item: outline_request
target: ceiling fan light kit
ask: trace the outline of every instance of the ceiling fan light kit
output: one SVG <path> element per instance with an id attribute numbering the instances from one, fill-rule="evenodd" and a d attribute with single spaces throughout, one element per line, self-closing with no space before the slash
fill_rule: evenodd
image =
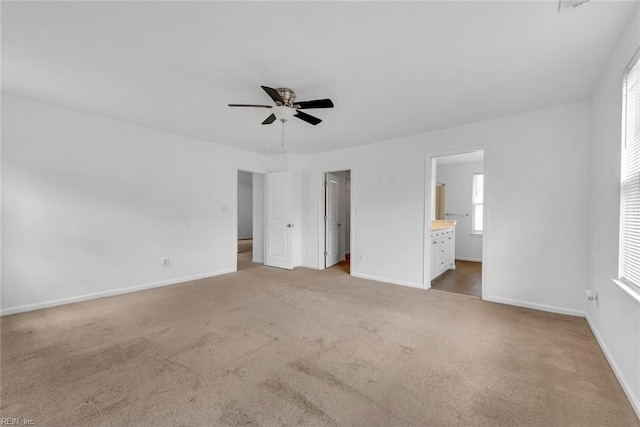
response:
<path id="1" fill-rule="evenodd" d="M 296 109 L 283 105 L 279 106 L 272 107 L 272 115 L 274 115 L 276 119 L 284 123 L 293 117 L 296 113 Z"/>

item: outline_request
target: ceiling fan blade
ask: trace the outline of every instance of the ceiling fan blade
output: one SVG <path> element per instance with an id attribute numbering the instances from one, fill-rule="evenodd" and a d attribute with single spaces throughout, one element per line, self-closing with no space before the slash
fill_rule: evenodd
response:
<path id="1" fill-rule="evenodd" d="M 329 99 L 319 99 L 321 100 L 316 100 L 299 102 L 295 103 L 295 107 L 299 109 L 310 109 L 329 108 L 333 108 L 334 106 L 333 102 Z"/>
<path id="2" fill-rule="evenodd" d="M 273 114 L 272 114 L 266 118 L 262 123 L 262 125 L 267 125 L 272 123 L 276 120 L 276 116 Z"/>
<path id="3" fill-rule="evenodd" d="M 281 97 L 277 90 L 269 87 L 263 86 L 261 86 L 264 91 L 270 96 L 277 105 L 284 105 L 284 102 Z"/>
<path id="4" fill-rule="evenodd" d="M 294 116 L 300 119 L 313 125 L 315 125 L 319 124 L 322 120 L 318 118 L 305 113 L 301 111 L 297 111 L 295 115 Z"/>
<path id="5" fill-rule="evenodd" d="M 229 107 L 253 107 L 268 108 L 272 108 L 272 106 L 263 105 L 249 104 L 228 104 Z"/>

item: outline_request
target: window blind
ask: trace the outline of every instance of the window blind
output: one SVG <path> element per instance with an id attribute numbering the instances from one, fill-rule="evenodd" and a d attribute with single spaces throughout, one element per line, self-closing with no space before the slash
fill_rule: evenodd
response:
<path id="1" fill-rule="evenodd" d="M 626 71 L 623 86 L 623 125 L 622 129 L 623 137 L 621 172 L 620 239 L 620 266 L 619 270 L 620 280 L 630 285 L 640 288 L 640 65 L 639 56 L 637 53 Z"/>

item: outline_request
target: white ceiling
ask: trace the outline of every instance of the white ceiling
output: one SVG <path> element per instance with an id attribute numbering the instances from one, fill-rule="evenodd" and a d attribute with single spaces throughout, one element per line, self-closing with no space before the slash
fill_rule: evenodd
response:
<path id="1" fill-rule="evenodd" d="M 279 150 L 280 124 L 260 125 L 270 110 L 229 108 L 226 103 L 270 103 L 260 85 L 293 88 L 301 101 L 329 97 L 336 103 L 333 110 L 306 110 L 325 121 L 315 127 L 294 118 L 286 124 L 286 150 L 291 153 L 314 153 L 405 136 L 589 98 L 606 60 L 638 2 L 593 2 L 557 13 L 557 2 L 63 2 L 6 2 L 2 2 L 2 76 L 3 92 L 252 151 Z"/>

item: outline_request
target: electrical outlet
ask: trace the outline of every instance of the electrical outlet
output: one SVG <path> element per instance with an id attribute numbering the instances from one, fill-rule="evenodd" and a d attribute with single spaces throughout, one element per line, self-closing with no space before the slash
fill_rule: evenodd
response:
<path id="1" fill-rule="evenodd" d="M 594 293 L 593 291 L 589 290 L 585 290 L 585 293 L 589 301 L 594 301 L 596 302 L 596 306 L 599 306 L 599 293 L 597 292 Z"/>
<path id="2" fill-rule="evenodd" d="M 166 258 L 163 258 L 163 261 L 162 266 L 165 267 L 169 267 L 170 263 L 170 259 L 168 257 L 164 257 Z"/>

